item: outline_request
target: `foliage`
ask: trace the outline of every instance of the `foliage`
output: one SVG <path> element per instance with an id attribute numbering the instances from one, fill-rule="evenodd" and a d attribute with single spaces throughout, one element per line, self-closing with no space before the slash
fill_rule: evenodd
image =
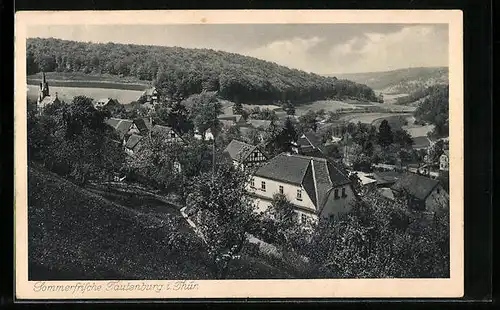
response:
<path id="1" fill-rule="evenodd" d="M 112 128 L 103 122 L 109 115 L 108 111 L 97 110 L 93 107 L 92 99 L 82 96 L 78 96 L 73 99 L 72 104 L 58 103 L 47 106 L 39 116 L 33 109 L 28 114 L 28 145 L 29 159 L 43 163 L 45 167 L 59 174 L 70 178 L 76 182 L 82 184 L 86 183 L 90 179 L 101 179 L 106 178 L 112 173 L 120 171 L 125 161 L 125 155 L 118 138 Z"/>
<path id="2" fill-rule="evenodd" d="M 449 133 L 449 89 L 448 85 L 436 85 L 429 88 L 429 94 L 427 98 L 420 103 L 415 112 L 416 119 L 434 124 L 435 126 L 434 130 L 432 134 L 437 137 L 447 136 Z"/>
<path id="3" fill-rule="evenodd" d="M 434 143 L 432 143 L 427 152 L 427 159 L 429 163 L 435 163 L 439 161 L 439 157 L 443 154 L 444 150 L 444 143 L 442 140 L 438 140 Z"/>
<path id="4" fill-rule="evenodd" d="M 393 140 L 393 134 L 390 126 L 387 120 L 384 119 L 381 123 L 379 127 L 378 138 L 378 142 L 380 146 L 386 147 L 391 144 L 392 144 Z"/>
<path id="5" fill-rule="evenodd" d="M 359 99 L 375 101 L 376 97 L 372 89 L 365 85 L 288 68 L 258 59 L 230 53 L 205 49 L 188 49 L 176 47 L 145 46 L 108 43 L 102 44 L 68 41 L 56 39 L 31 38 L 27 40 L 27 68 L 29 73 L 59 71 L 118 75 L 126 77 L 134 76 L 142 80 L 154 81 L 162 98 L 174 101 L 181 101 L 190 95 L 204 91 L 218 91 L 222 98 L 241 103 L 272 103 L 276 101 L 290 101 L 294 104 L 329 98 L 355 97 Z"/>
<path id="6" fill-rule="evenodd" d="M 317 129 L 317 116 L 315 112 L 311 110 L 310 109 L 307 113 L 299 117 L 299 122 L 301 125 L 304 131 L 308 131 L 306 130 L 311 129 L 314 131 L 318 130 Z"/>
<path id="7" fill-rule="evenodd" d="M 283 105 L 283 109 L 287 114 L 288 115 L 295 115 L 296 109 L 295 111 L 295 106 L 289 101 L 288 101 Z"/>
<path id="8" fill-rule="evenodd" d="M 246 193 L 246 185 L 249 177 L 241 170 L 228 164 L 218 166 L 214 174 L 204 173 L 195 177 L 188 191 L 187 203 L 196 213 L 195 218 L 198 230 L 206 243 L 208 254 L 214 275 L 218 279 L 224 279 L 231 261 L 238 259 L 246 240 L 246 234 L 252 226 L 255 219 L 252 203 Z"/>
<path id="9" fill-rule="evenodd" d="M 333 221 L 322 220 L 313 234 L 310 245 L 302 248 L 303 253 L 308 255 L 317 266 L 316 276 L 327 278 L 380 278 L 395 277 L 399 278 L 430 277 L 449 277 L 449 236 L 448 209 L 444 208 L 432 216 L 409 211 L 406 205 L 400 202 L 389 202 L 375 193 L 368 193 L 353 209 L 354 211 L 346 217 Z"/>
<path id="10" fill-rule="evenodd" d="M 256 107 L 250 111 L 249 117 L 253 119 L 262 120 L 278 121 L 278 117 L 275 112 L 267 108 L 261 109 L 258 107 Z"/>
<path id="11" fill-rule="evenodd" d="M 222 113 L 222 108 L 221 103 L 217 100 L 215 92 L 208 92 L 204 91 L 199 94 L 192 95 L 181 103 L 189 110 L 189 117 L 195 127 L 204 138 L 206 130 L 210 129 L 215 136 L 221 129 L 221 124 L 217 116 Z"/>

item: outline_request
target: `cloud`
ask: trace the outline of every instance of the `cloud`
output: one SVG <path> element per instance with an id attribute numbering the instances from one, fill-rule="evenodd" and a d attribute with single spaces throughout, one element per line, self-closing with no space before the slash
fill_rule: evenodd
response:
<path id="1" fill-rule="evenodd" d="M 373 32 L 367 32 L 363 35 L 357 36 L 344 43 L 333 46 L 330 50 L 328 57 L 332 72 L 337 73 L 381 71 L 409 67 L 432 66 L 448 66 L 448 36 L 446 31 L 441 31 L 430 25 L 419 25 L 417 26 L 407 26 L 396 32 L 384 34 Z"/>
<path id="2" fill-rule="evenodd" d="M 250 56 L 270 61 L 293 68 L 296 68 L 308 71 L 316 69 L 311 64 L 311 57 L 313 53 L 313 49 L 326 40 L 326 39 L 316 36 L 308 38 L 295 37 L 287 40 L 280 40 L 274 41 L 260 47 L 244 51 L 240 53 Z"/>

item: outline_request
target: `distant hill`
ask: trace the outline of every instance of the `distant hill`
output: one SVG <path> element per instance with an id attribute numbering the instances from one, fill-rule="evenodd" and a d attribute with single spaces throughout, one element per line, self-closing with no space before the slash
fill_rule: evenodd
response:
<path id="1" fill-rule="evenodd" d="M 365 85 L 346 80 L 323 76 L 281 66 L 275 63 L 237 54 L 207 49 L 192 49 L 176 47 L 151 46 L 109 43 L 101 44 L 71 41 L 56 39 L 29 38 L 27 42 L 27 72 L 29 76 L 40 71 L 49 72 L 82 72 L 86 74 L 97 74 L 114 75 L 123 78 L 135 77 L 141 80 L 152 81 L 157 87 L 161 95 L 172 98 L 183 98 L 202 91 L 218 91 L 219 96 L 230 101 L 252 104 L 267 104 L 286 101 L 294 103 L 303 103 L 318 100 L 352 98 L 368 101 L 376 101 L 377 97 L 372 89 Z"/>
<path id="2" fill-rule="evenodd" d="M 441 84 L 448 84 L 448 67 L 418 67 L 379 72 L 373 72 L 346 74 L 330 75 L 339 78 L 351 80 L 355 82 L 365 84 L 375 90 L 378 91 L 389 94 L 409 94 L 432 85 Z"/>

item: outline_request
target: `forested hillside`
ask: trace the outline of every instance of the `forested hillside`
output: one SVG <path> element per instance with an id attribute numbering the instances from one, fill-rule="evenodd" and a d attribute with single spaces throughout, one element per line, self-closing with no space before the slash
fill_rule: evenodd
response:
<path id="1" fill-rule="evenodd" d="M 164 95 L 171 98 L 184 98 L 192 94 L 199 93 L 203 90 L 218 91 L 220 97 L 236 102 L 253 103 L 286 102 L 299 103 L 330 98 L 338 99 L 349 98 L 373 101 L 377 99 L 372 89 L 365 85 L 346 80 L 340 80 L 334 77 L 326 77 L 282 66 L 258 59 L 237 54 L 206 49 L 191 49 L 176 47 L 168 47 L 116 44 L 112 43 L 99 44 L 53 39 L 32 38 L 27 40 L 27 67 L 28 75 L 41 71 L 77 72 L 118 75 L 125 77 L 133 76 L 143 80 L 154 81 Z"/>
<path id="2" fill-rule="evenodd" d="M 419 89 L 438 84 L 448 84 L 448 67 L 421 67 L 419 68 L 408 68 L 382 72 L 372 72 L 348 74 L 341 74 L 336 76 L 339 77 L 351 80 L 356 82 L 365 84 L 374 89 L 388 93 L 402 93 L 409 94 Z"/>

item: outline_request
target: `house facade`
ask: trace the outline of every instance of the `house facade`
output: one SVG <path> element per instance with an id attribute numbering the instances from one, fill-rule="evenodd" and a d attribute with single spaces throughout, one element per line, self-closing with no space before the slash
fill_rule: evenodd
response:
<path id="1" fill-rule="evenodd" d="M 223 153 L 224 155 L 228 156 L 236 167 L 254 167 L 262 164 L 267 162 L 268 158 L 260 148 L 256 146 L 248 144 L 244 142 L 236 140 L 232 140 L 225 149 Z"/>
<path id="2" fill-rule="evenodd" d="M 143 104 L 148 104 L 155 105 L 159 103 L 159 95 L 157 90 L 156 87 L 152 87 L 145 90 L 141 96 L 144 100 Z"/>
<path id="3" fill-rule="evenodd" d="M 173 143 L 182 142 L 183 140 L 179 133 L 176 132 L 172 127 L 160 125 L 154 125 L 151 129 L 151 133 L 152 135 L 159 134 L 163 134 L 166 138 L 166 142 L 169 143 Z"/>
<path id="4" fill-rule="evenodd" d="M 300 223 L 304 224 L 318 221 L 319 218 L 326 218 L 335 219 L 350 211 L 356 199 L 349 178 L 326 159 L 283 153 L 271 159 L 267 164 L 262 166 L 255 172 L 247 189 L 257 208 L 256 212 L 265 212 L 271 205 L 274 194 L 283 194 L 290 200 Z"/>
<path id="5" fill-rule="evenodd" d="M 439 161 L 439 167 L 441 171 L 449 171 L 449 151 L 447 150 L 445 150 L 443 154 L 440 156 Z"/>
<path id="6" fill-rule="evenodd" d="M 438 210 L 439 208 L 448 207 L 449 201 L 449 196 L 442 186 L 439 180 L 432 179 L 424 176 L 411 173 L 407 173 L 406 175 L 396 181 L 396 183 L 391 188 L 396 198 L 406 199 L 411 209 L 418 211 L 434 212 Z"/>

